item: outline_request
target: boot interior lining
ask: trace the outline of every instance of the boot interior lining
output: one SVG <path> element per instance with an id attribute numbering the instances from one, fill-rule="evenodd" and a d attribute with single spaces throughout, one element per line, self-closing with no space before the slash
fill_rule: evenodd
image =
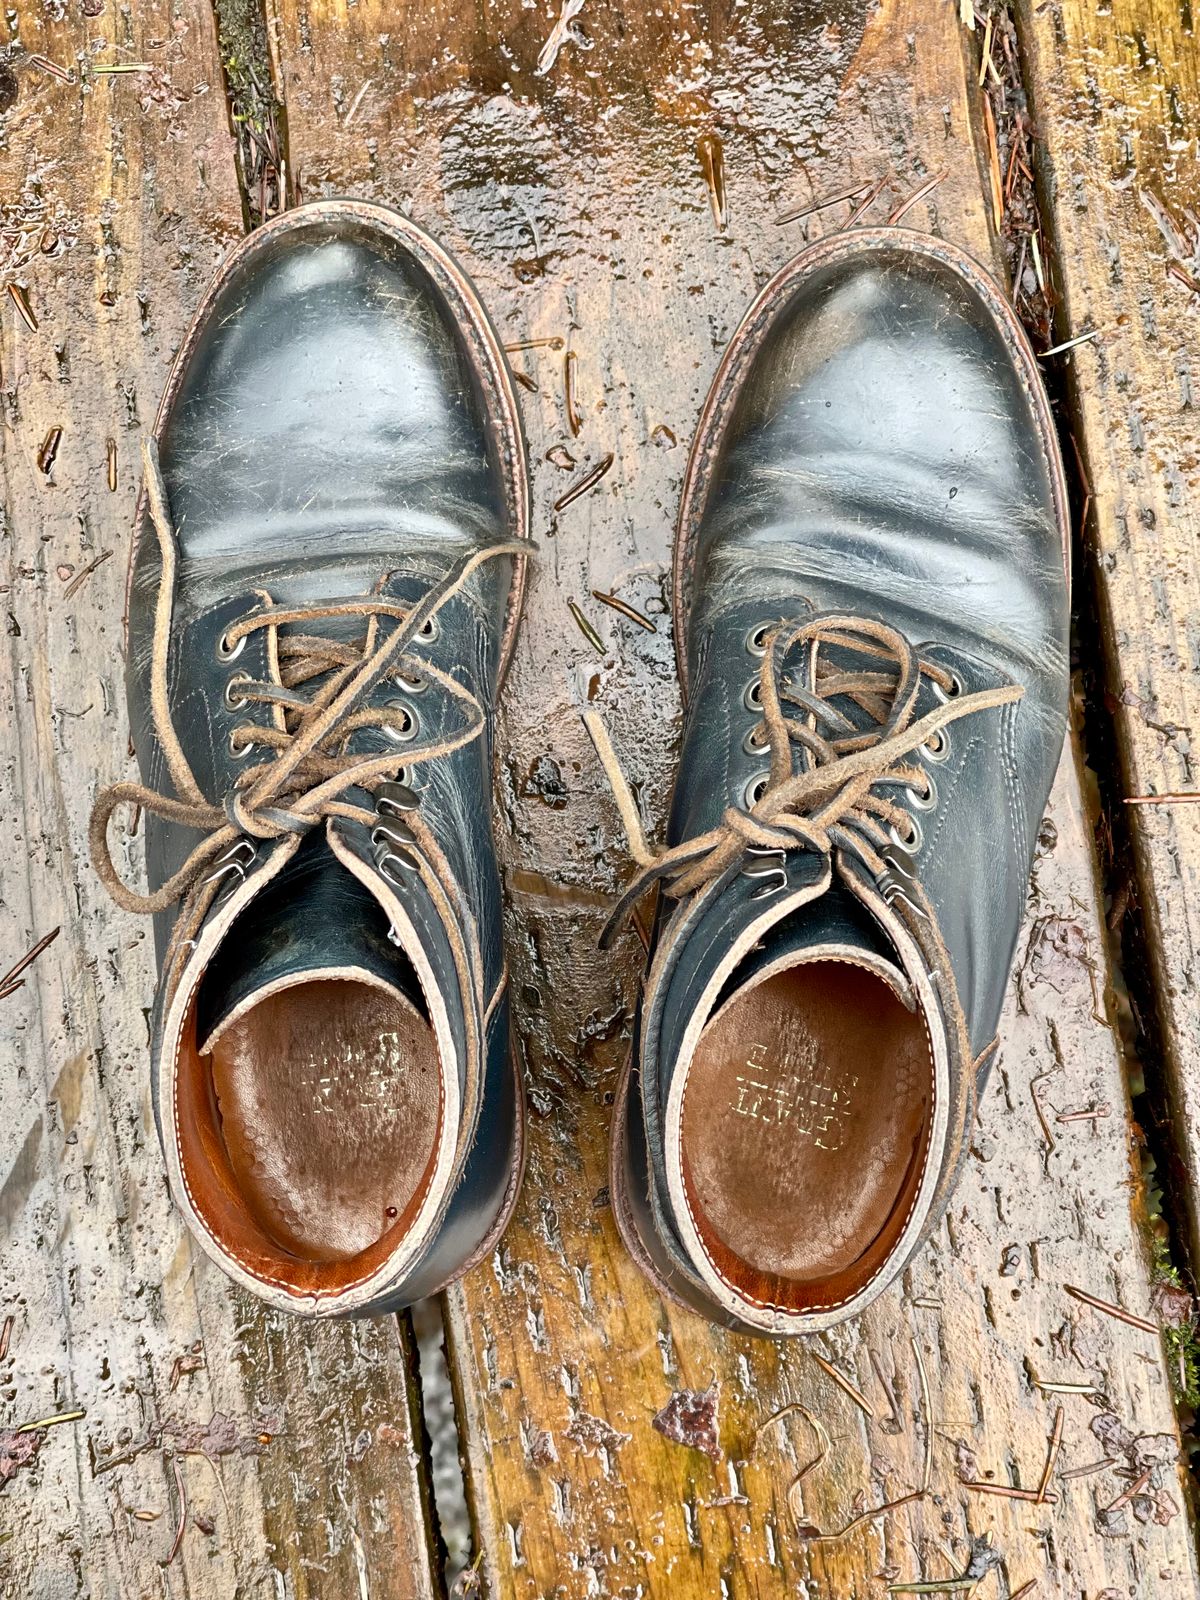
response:
<path id="1" fill-rule="evenodd" d="M 431 1024 L 400 996 L 360 980 L 321 978 L 269 993 L 220 1030 L 207 1056 L 197 1052 L 193 1016 L 184 1032 L 192 1047 L 181 1051 L 177 1084 L 180 1154 L 193 1204 L 223 1247 L 255 1275 L 301 1292 L 334 1292 L 373 1272 L 401 1242 L 428 1193 L 440 1147 L 443 1124 L 442 1074 L 436 1039 Z"/>
<path id="2" fill-rule="evenodd" d="M 692 1217 L 707 1255 L 723 1280 L 752 1303 L 798 1313 L 835 1307 L 859 1292 L 881 1268 L 904 1229 L 920 1186 L 930 1134 L 935 1079 L 931 1049 L 921 1015 L 908 1010 L 886 981 L 862 967 L 841 960 L 818 960 L 785 969 L 734 995 L 702 1032 L 688 1071 L 681 1125 L 683 1179 Z"/>

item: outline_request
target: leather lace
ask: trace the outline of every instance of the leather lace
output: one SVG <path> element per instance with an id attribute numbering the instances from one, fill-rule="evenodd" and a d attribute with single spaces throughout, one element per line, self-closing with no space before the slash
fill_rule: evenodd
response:
<path id="1" fill-rule="evenodd" d="M 956 677 L 935 662 L 919 657 L 902 632 L 872 618 L 847 614 L 826 614 L 764 630 L 764 651 L 758 681 L 760 747 L 770 752 L 769 768 L 759 797 L 745 809 L 729 806 L 716 827 L 672 847 L 655 852 L 646 843 L 636 805 L 599 715 L 589 708 L 583 716 L 611 786 L 639 871 L 623 894 L 605 931 L 605 941 L 655 882 L 677 900 L 695 894 L 746 857 L 809 849 L 828 855 L 840 848 L 859 858 L 876 877 L 887 868 L 881 852 L 891 849 L 911 826 L 909 812 L 886 790 L 901 786 L 931 796 L 929 773 L 912 758 L 956 720 L 1019 700 L 1024 691 L 1016 684 L 964 694 Z M 919 718 L 915 712 L 923 677 L 937 686 L 939 705 Z M 834 702 L 851 701 L 869 720 L 864 728 Z M 784 670 L 795 651 L 802 651 L 803 672 L 789 674 Z M 847 654 L 869 664 L 847 665 Z"/>
<path id="2" fill-rule="evenodd" d="M 480 564 L 499 556 L 528 554 L 528 544 L 509 540 L 462 556 L 443 580 L 417 602 L 405 605 L 378 595 L 282 609 L 261 593 L 262 608 L 229 626 L 221 645 L 230 660 L 250 635 L 265 630 L 272 681 L 256 681 L 244 675 L 230 681 L 238 702 L 270 706 L 270 725 L 247 723 L 233 730 L 235 752 L 262 750 L 266 758 L 248 766 L 219 801 L 204 795 L 184 754 L 169 708 L 167 671 L 175 593 L 177 548 L 155 445 L 151 439 L 143 447 L 148 510 L 163 560 L 154 616 L 151 667 L 151 705 L 154 731 L 164 753 L 174 795 L 163 794 L 143 783 L 119 782 L 101 791 L 92 813 L 89 838 L 95 869 L 113 899 L 127 911 L 146 914 L 161 912 L 185 896 L 203 902 L 188 919 L 193 933 L 214 893 L 194 893 L 216 882 L 209 866 L 245 838 L 267 841 L 306 833 L 326 819 L 337 817 L 373 824 L 377 813 L 347 798 L 347 791 L 395 780 L 401 771 L 452 753 L 481 736 L 487 719 L 479 698 L 427 660 L 410 653 L 413 642 Z M 122 806 L 136 807 L 205 835 L 181 866 L 157 891 L 141 894 L 120 879 L 108 839 L 109 819 Z M 350 735 L 363 728 L 404 732 L 407 725 L 403 708 L 362 704 L 381 680 L 404 674 L 439 686 L 463 709 L 463 726 L 437 743 L 404 745 L 386 753 L 353 754 L 346 748 Z M 355 641 L 344 642 L 305 630 L 325 620 L 363 617 L 366 631 Z M 381 638 L 382 619 L 399 624 Z"/>

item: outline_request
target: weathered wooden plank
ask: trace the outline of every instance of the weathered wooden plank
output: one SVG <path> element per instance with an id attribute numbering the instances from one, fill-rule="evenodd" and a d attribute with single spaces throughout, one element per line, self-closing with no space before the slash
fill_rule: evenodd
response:
<path id="1" fill-rule="evenodd" d="M 241 229 L 241 212 L 210 10 L 150 0 L 133 10 L 84 2 L 83 7 L 22 4 L 5 16 L 12 35 L 0 62 L 0 193 L 4 194 L 0 297 L 3 417 L 5 670 L 0 675 L 0 969 L 58 925 L 62 932 L 0 1006 L 0 1329 L 0 1419 L 7 1426 L 82 1406 L 87 1417 L 49 1429 L 35 1458 L 0 1490 L 0 1592 L 49 1600 L 71 1596 L 320 1597 L 358 1593 L 407 1598 L 432 1593 L 409 1349 L 394 1323 L 319 1329 L 265 1316 L 190 1247 L 167 1199 L 149 1103 L 145 1012 L 154 985 L 148 928 L 109 905 L 87 866 L 86 821 L 95 787 L 129 772 L 121 664 L 123 589 L 141 432 L 149 425 L 175 344 L 213 266 Z M 52 465 L 38 452 L 61 429 Z M 6 286 L 18 284 L 31 328 Z"/>
<path id="2" fill-rule="evenodd" d="M 524 399 L 542 546 L 506 702 L 502 796 L 514 982 L 534 1116 L 530 1168 L 517 1218 L 495 1256 L 448 1297 L 451 1346 L 483 1572 L 493 1595 L 879 1595 L 887 1583 L 951 1577 L 997 1564 L 978 1592 L 1004 1597 L 1036 1579 L 1038 1594 L 1192 1593 L 1197 1576 L 1176 1468 L 1170 1389 L 1157 1339 L 1072 1300 L 1068 1282 L 1145 1313 L 1151 1302 L 1118 1039 L 1111 1022 L 1095 872 L 1075 761 L 1066 757 L 1042 838 L 1017 984 L 963 1186 L 938 1241 L 866 1319 L 827 1338 L 784 1348 L 714 1334 L 697 1318 L 660 1306 L 622 1252 L 607 1205 L 606 1132 L 641 955 L 633 940 L 612 962 L 596 955 L 595 932 L 628 863 L 577 709 L 593 695 L 638 781 L 647 816 L 664 814 L 678 706 L 662 584 L 688 437 L 722 347 L 755 289 L 810 233 L 845 222 L 849 206 L 782 229 L 777 212 L 892 172 L 872 220 L 943 168 L 945 182 L 907 217 L 991 257 L 986 164 L 978 155 L 976 66 L 949 4 L 567 6 L 583 34 L 557 28 L 558 4 L 388 5 L 381 0 L 273 0 L 270 31 L 287 108 L 292 174 L 306 196 L 348 191 L 400 205 L 461 255 L 511 344 L 555 340 L 513 355 L 538 390 Z M 1092 1478 L 1058 1476 L 1108 1456 L 1113 1417 L 1159 1440 L 1158 1500 L 1101 1514 L 1128 1486 L 1128 1450 Z M 666 1440 L 652 1421 L 675 1392 L 718 1386 L 719 1459 Z M 964 1478 L 1038 1488 L 1060 1401 L 1065 1421 L 1048 1504 L 1033 1505 L 965 1488 Z M 801 1536 L 801 1522 L 835 1533 L 861 1510 L 920 1491 L 932 1445 L 931 1493 L 828 1544 Z M 591 596 L 613 592 L 655 620 L 654 634 L 627 623 Z M 855 1382 L 875 1413 L 869 1420 L 817 1365 L 818 1354 Z M 554 503 L 611 452 L 613 465 L 593 490 L 558 512 Z M 574 353 L 575 428 L 562 381 L 566 351 Z M 705 186 L 717 136 L 725 200 Z M 601 637 L 599 654 L 567 610 L 574 600 Z M 1094 1387 L 1094 1394 L 1044 1392 L 1035 1381 Z M 1107 1105 L 1095 1120 L 1054 1120 Z"/>
<path id="3" fill-rule="evenodd" d="M 1194 364 L 1200 288 L 1200 191 L 1200 56 L 1190 6 L 1171 0 L 1120 0 L 1101 8 L 1080 0 L 1058 0 L 1049 7 L 1021 4 L 1022 37 L 1035 113 L 1061 295 L 1059 339 L 1094 331 L 1097 337 L 1062 357 L 1093 494 L 1083 540 L 1106 636 L 1108 686 L 1128 794 L 1161 795 L 1198 789 L 1193 730 L 1200 725 L 1200 511 Z M 1175 1191 L 1187 1212 L 1197 1260 L 1200 1255 L 1200 807 L 1170 804 L 1129 807 L 1140 901 L 1160 1019 L 1172 1132 L 1182 1157 Z"/>

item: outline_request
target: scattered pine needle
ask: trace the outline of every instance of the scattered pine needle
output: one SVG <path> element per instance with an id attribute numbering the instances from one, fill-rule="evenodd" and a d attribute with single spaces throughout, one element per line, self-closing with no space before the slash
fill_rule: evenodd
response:
<path id="1" fill-rule="evenodd" d="M 1124 803 L 1128 805 L 1139 805 L 1152 806 L 1164 804 L 1189 804 L 1200 803 L 1200 792 L 1169 792 L 1159 795 L 1149 795 L 1129 796 L 1125 797 Z"/>
<path id="2" fill-rule="evenodd" d="M 975 1481 L 964 1481 L 961 1486 L 967 1490 L 1030 1503 L 1052 1505 L 1057 1504 L 1057 1495 L 1047 1493 L 1044 1497 L 1039 1495 L 1038 1491 L 999 1484 Z"/>
<path id="3" fill-rule="evenodd" d="M 1039 1085 L 1060 1069 L 1056 1066 L 1049 1071 L 1039 1075 L 1030 1081 L 1030 1095 L 1046 1141 L 1045 1158 L 1047 1162 L 1057 1147 L 1057 1141 L 1046 1117 L 1038 1090 Z"/>
<path id="4" fill-rule="evenodd" d="M 1079 1479 L 1095 1475 L 1116 1465 L 1117 1458 L 1108 1457 L 1095 1462 L 1071 1469 L 1065 1470 L 1059 1474 L 1060 1480 L 1065 1481 Z"/>
<path id="5" fill-rule="evenodd" d="M 1039 359 L 1045 359 L 1065 352 L 1096 339 L 1102 330 L 1095 329 L 1058 344 L 1040 353 Z"/>
<path id="6" fill-rule="evenodd" d="M 596 601 L 607 606 L 638 626 L 652 633 L 657 633 L 656 623 L 613 594 L 592 589 L 591 594 Z"/>
<path id="7" fill-rule="evenodd" d="M 932 1475 L 933 1438 L 934 1432 L 932 1410 L 928 1380 L 923 1359 L 916 1336 L 911 1336 L 912 1349 L 917 1363 L 922 1392 L 926 1434 L 924 1463 L 922 1483 L 922 1495 L 929 1491 Z"/>
<path id="8" fill-rule="evenodd" d="M 1174 278 L 1181 283 L 1193 294 L 1200 295 L 1200 281 L 1187 272 L 1180 263 L 1171 261 L 1166 268 L 1167 276 Z"/>
<path id="9" fill-rule="evenodd" d="M 60 81 L 69 83 L 74 81 L 72 72 L 42 55 L 34 54 L 29 57 L 30 63 L 34 65 Z"/>
<path id="10" fill-rule="evenodd" d="M 841 203 L 856 200 L 870 189 L 870 183 L 863 182 L 855 185 L 834 195 L 813 201 L 779 214 L 775 219 L 776 225 L 780 226 L 797 221 Z"/>
<path id="11" fill-rule="evenodd" d="M 949 1579 L 888 1585 L 887 1594 L 932 1595 L 972 1590 L 978 1585 L 979 1579 L 975 1577 L 965 1577 L 954 1579 Z"/>
<path id="12" fill-rule="evenodd" d="M 990 9 L 986 21 L 984 38 L 981 55 L 981 64 L 978 79 L 978 84 L 981 88 L 986 80 L 988 69 L 991 63 L 991 47 L 993 31 L 993 18 Z"/>
<path id="13" fill-rule="evenodd" d="M 875 1413 L 869 1402 L 847 1377 L 815 1351 L 810 1351 L 811 1356 L 832 1381 L 869 1417 L 874 1419 Z"/>
<path id="14" fill-rule="evenodd" d="M 111 550 L 106 550 L 99 555 L 74 578 L 64 592 L 63 599 L 70 599 L 77 591 L 85 580 L 113 555 Z"/>
<path id="15" fill-rule="evenodd" d="M 862 1512 L 837 1532 L 829 1534 L 818 1534 L 813 1536 L 812 1542 L 835 1542 L 839 1541 L 860 1525 L 905 1505 L 924 1500 L 926 1492 L 922 1490 L 909 1493 L 895 1500 L 886 1502 L 879 1506 Z"/>
<path id="16" fill-rule="evenodd" d="M 1107 1104 L 1103 1104 L 1090 1109 L 1058 1113 L 1055 1119 L 1058 1124 L 1068 1124 L 1086 1121 L 1104 1120 L 1111 1115 L 1111 1107 Z"/>
<path id="17" fill-rule="evenodd" d="M 604 643 L 590 622 L 573 599 L 567 601 L 568 609 L 584 637 L 602 658 L 606 653 Z"/>
<path id="18" fill-rule="evenodd" d="M 1148 1468 L 1121 1494 L 1107 1506 L 1103 1508 L 1105 1513 L 1111 1513 L 1124 1508 L 1139 1494 L 1146 1488 L 1150 1480 L 1152 1469 Z"/>
<path id="19" fill-rule="evenodd" d="M 7 998 L 23 986 L 24 980 L 20 976 L 53 942 L 61 931 L 61 927 L 57 927 L 36 943 L 0 980 L 0 1000 Z"/>
<path id="20" fill-rule="evenodd" d="M 1099 1393 L 1094 1385 L 1085 1383 L 1045 1382 L 1034 1379 L 1034 1386 L 1044 1392 L 1051 1393 L 1089 1395 L 1095 1395 Z"/>
<path id="21" fill-rule="evenodd" d="M 892 211 L 887 220 L 889 225 L 895 225 L 916 205 L 944 181 L 948 175 L 948 168 L 931 177 L 912 194 Z"/>
<path id="22" fill-rule="evenodd" d="M 53 467 L 62 438 L 63 431 L 61 426 L 53 426 L 48 430 L 38 451 L 36 459 L 39 470 L 45 475 L 49 475 Z"/>
<path id="23" fill-rule="evenodd" d="M 989 98 L 985 95 L 982 102 L 985 136 L 988 152 L 988 161 L 993 211 L 994 226 L 997 234 L 1001 234 L 1004 215 L 1003 190 L 999 162 L 996 126 L 994 116 Z"/>
<path id="24" fill-rule="evenodd" d="M 605 477 L 612 467 L 615 457 L 613 452 L 608 452 L 596 465 L 588 471 L 574 484 L 570 486 L 553 504 L 553 512 L 558 513 L 566 509 L 569 505 L 592 489 Z"/>
<path id="25" fill-rule="evenodd" d="M 15 283 L 8 283 L 7 291 L 22 320 L 31 332 L 38 332 L 38 321 L 29 303 L 26 292 L 23 287 Z"/>
<path id="26" fill-rule="evenodd" d="M 555 352 L 561 351 L 565 344 L 565 340 L 561 335 L 541 338 L 531 338 L 504 345 L 505 352 L 509 354 L 519 353 L 541 349 L 548 349 Z"/>
<path id="27" fill-rule="evenodd" d="M 4 1360 L 8 1353 L 13 1328 L 15 1320 L 14 1316 L 11 1314 L 6 1317 L 0 1337 L 0 1361 Z"/>
<path id="28" fill-rule="evenodd" d="M 186 1526 L 188 1502 L 178 1456 L 172 1456 L 172 1465 L 179 1503 L 179 1517 L 175 1535 L 169 1554 L 162 1566 L 168 1567 L 173 1563 L 181 1544 Z"/>
<path id="29" fill-rule="evenodd" d="M 871 207 L 882 192 L 889 180 L 890 174 L 885 173 L 870 189 L 851 213 L 843 226 L 847 229 L 854 227 Z"/>
<path id="30" fill-rule="evenodd" d="M 1160 1332 L 1158 1325 L 1154 1322 L 1131 1313 L 1119 1306 L 1101 1299 L 1083 1290 L 1068 1284 L 1063 1284 L 1065 1292 L 1082 1302 L 1127 1324 L 1146 1332 L 1156 1334 Z"/>
<path id="31" fill-rule="evenodd" d="M 151 71 L 150 63 L 131 63 L 129 64 L 105 64 L 92 66 L 90 70 L 93 75 L 115 75 Z"/>
<path id="32" fill-rule="evenodd" d="M 58 1425 L 83 1419 L 87 1414 L 85 1409 L 77 1408 L 62 1412 L 21 1425 L 14 1431 L 20 1434 L 42 1430 Z"/>
<path id="33" fill-rule="evenodd" d="M 1031 1579 L 1024 1584 L 1020 1589 L 1013 1591 L 1010 1596 L 1010 1600 L 1026 1600 L 1026 1597 L 1032 1594 L 1037 1584 L 1037 1579 Z"/>
<path id="34" fill-rule="evenodd" d="M 117 444 L 115 438 L 109 438 L 106 443 L 106 458 L 107 482 L 110 492 L 115 492 L 117 488 Z"/>
<path id="35" fill-rule="evenodd" d="M 1059 1404 L 1047 1456 L 1039 1486 L 1037 1498 L 1038 1503 L 1044 1503 L 1051 1477 L 1061 1444 L 1064 1418 L 1064 1408 Z"/>
<path id="36" fill-rule="evenodd" d="M 573 351 L 567 349 L 563 361 L 563 381 L 564 405 L 568 426 L 573 437 L 578 437 L 582 427 L 582 421 L 576 405 L 575 386 L 575 378 L 577 359 Z"/>
<path id="37" fill-rule="evenodd" d="M 1035 233 L 1030 235 L 1030 244 L 1038 287 L 1044 296 L 1046 293 L 1046 284 L 1038 237 Z"/>
<path id="38" fill-rule="evenodd" d="M 540 390 L 535 380 L 531 376 L 516 370 L 512 370 L 512 377 L 517 384 L 531 394 L 538 394 Z"/>

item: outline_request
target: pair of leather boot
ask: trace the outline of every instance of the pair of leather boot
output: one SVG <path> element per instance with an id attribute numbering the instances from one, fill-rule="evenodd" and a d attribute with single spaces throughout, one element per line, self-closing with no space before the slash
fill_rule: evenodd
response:
<path id="1" fill-rule="evenodd" d="M 172 1192 L 192 1232 L 230 1276 L 275 1306 L 322 1316 L 384 1312 L 438 1289 L 492 1249 L 513 1207 L 523 1166 L 523 1090 L 513 1061 L 492 811 L 493 711 L 517 632 L 529 537 L 528 484 L 515 393 L 501 347 L 472 285 L 443 248 L 398 214 L 340 200 L 303 207 L 262 228 L 235 251 L 208 292 L 176 360 L 146 454 L 128 596 L 128 702 L 143 781 L 110 787 L 97 802 L 91 838 L 98 869 L 122 906 L 153 915 L 161 975 L 153 1022 L 152 1093 Z M 674 558 L 674 633 L 687 710 L 666 847 L 651 851 L 603 728 L 590 720 L 640 867 L 614 918 L 657 885 L 658 917 L 613 1131 L 613 1205 L 629 1249 L 662 1290 L 729 1326 L 777 1335 L 817 1330 L 858 1311 L 896 1276 L 937 1221 L 961 1162 L 1015 947 L 1034 841 L 1063 741 L 1067 690 L 1068 580 L 1064 486 L 1052 423 L 1031 352 L 1003 296 L 975 264 L 938 240 L 891 229 L 847 232 L 810 248 L 766 285 L 727 350 L 699 423 L 687 471 Z M 142 808 L 150 893 L 133 892 L 116 865 L 108 822 L 120 806 Z"/>

